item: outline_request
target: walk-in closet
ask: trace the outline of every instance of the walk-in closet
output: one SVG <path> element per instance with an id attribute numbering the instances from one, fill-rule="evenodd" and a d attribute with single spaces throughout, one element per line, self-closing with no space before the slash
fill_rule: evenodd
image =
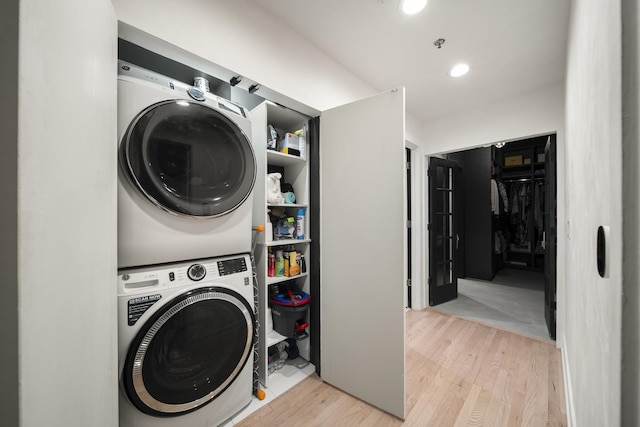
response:
<path id="1" fill-rule="evenodd" d="M 452 256 L 457 298 L 438 305 L 439 309 L 543 338 L 555 339 L 555 301 L 556 175 L 555 154 L 556 134 L 549 134 L 452 153 L 444 155 L 452 170 L 452 223 L 456 233 L 451 233 L 453 244 Z"/>

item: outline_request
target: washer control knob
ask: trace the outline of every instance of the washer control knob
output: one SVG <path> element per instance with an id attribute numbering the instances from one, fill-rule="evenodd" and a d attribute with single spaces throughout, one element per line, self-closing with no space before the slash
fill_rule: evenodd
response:
<path id="1" fill-rule="evenodd" d="M 206 270 L 204 266 L 200 264 L 195 264 L 191 266 L 190 266 L 187 272 L 188 277 L 192 280 L 194 281 L 198 281 L 202 280 L 205 276 L 206 274 Z"/>

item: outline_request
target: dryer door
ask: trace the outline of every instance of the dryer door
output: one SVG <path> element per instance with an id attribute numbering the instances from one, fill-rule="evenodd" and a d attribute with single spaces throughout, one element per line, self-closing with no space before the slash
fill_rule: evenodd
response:
<path id="1" fill-rule="evenodd" d="M 242 296 L 232 290 L 216 287 L 207 287 L 190 291 L 171 301 L 161 309 L 144 325 L 129 348 L 123 370 L 122 384 L 129 399 L 142 412 L 156 416 L 178 416 L 197 409 L 210 402 L 223 392 L 237 377 L 251 355 L 253 342 L 254 313 Z"/>
<path id="2" fill-rule="evenodd" d="M 143 111 L 133 120 L 124 136 L 120 149 L 121 166 L 129 178 L 147 198 L 157 206 L 174 214 L 197 218 L 207 218 L 220 216 L 235 210 L 249 197 L 254 184 L 256 172 L 255 156 L 249 139 L 235 123 L 222 113 L 205 105 L 187 100 L 169 100 L 152 105 Z"/>

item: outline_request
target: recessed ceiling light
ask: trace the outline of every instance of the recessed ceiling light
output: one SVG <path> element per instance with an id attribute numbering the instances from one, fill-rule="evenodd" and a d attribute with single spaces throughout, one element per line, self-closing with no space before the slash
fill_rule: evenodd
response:
<path id="1" fill-rule="evenodd" d="M 412 15 L 417 13 L 426 8 L 427 0 L 400 0 L 400 8 L 402 12 L 408 15 Z"/>
<path id="2" fill-rule="evenodd" d="M 453 77 L 459 77 L 464 75 L 469 71 L 469 67 L 467 64 L 461 63 L 456 65 L 450 70 L 449 75 Z"/>

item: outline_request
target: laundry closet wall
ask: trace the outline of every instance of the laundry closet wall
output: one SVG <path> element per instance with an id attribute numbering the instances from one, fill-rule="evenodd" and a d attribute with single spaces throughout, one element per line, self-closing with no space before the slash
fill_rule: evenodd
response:
<path id="1" fill-rule="evenodd" d="M 177 19 L 190 19 L 189 25 L 176 25 L 176 4 L 170 1 L 136 0 L 112 0 L 118 19 L 124 24 L 171 44 L 160 47 L 170 53 L 173 46 L 241 75 L 248 79 L 318 111 L 323 111 L 353 101 L 367 97 L 390 88 L 373 88 L 309 42 L 290 30 L 287 26 L 269 16 L 267 11 L 246 0 L 208 2 L 195 0 L 186 0 L 180 3 L 180 10 L 185 12 Z M 422 218 L 422 179 L 424 175 L 423 150 L 421 142 L 421 124 L 415 117 L 405 114 L 405 136 L 416 160 L 412 169 L 413 191 L 412 218 Z M 422 225 L 416 220 L 412 230 L 412 246 L 414 273 L 413 279 L 423 287 L 414 286 L 413 307 L 423 308 L 427 299 L 422 293 L 424 284 Z"/>
<path id="2" fill-rule="evenodd" d="M 3 237 L 0 241 L 0 269 L 3 279 L 0 289 L 0 318 L 2 342 L 0 357 L 0 411 L 3 426 L 117 426 L 116 279 L 116 154 L 113 142 L 116 135 L 116 50 L 117 22 L 110 0 L 44 2 L 35 0 L 9 0 L 4 3 L 0 25 L 2 65 L 0 75 L 9 95 L 4 97 L 0 111 L 3 138 L 0 159 L 2 181 L 0 217 Z"/>

